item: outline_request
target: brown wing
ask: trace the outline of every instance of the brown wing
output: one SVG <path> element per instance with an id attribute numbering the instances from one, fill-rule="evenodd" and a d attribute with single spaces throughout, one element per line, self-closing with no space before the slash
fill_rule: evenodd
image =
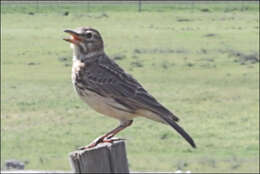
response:
<path id="1" fill-rule="evenodd" d="M 179 120 L 177 116 L 176 116 L 163 106 L 152 96 L 143 88 L 141 84 L 136 81 L 132 76 L 128 74 L 121 68 L 112 60 L 107 57 L 105 54 L 97 58 L 87 60 L 85 67 L 81 73 L 82 73 L 80 81 L 90 90 L 95 92 L 105 97 L 110 97 L 127 108 L 132 112 L 134 112 L 139 109 L 142 109 L 150 111 L 154 113 L 163 120 L 170 125 L 179 133 L 195 148 L 195 144 L 192 139 L 175 121 Z"/>
<path id="2" fill-rule="evenodd" d="M 81 81 L 88 89 L 106 97 L 110 97 L 130 109 L 134 111 L 138 109 L 145 109 L 155 113 L 159 116 L 162 115 L 167 118 L 171 120 L 178 121 L 178 118 L 174 115 L 167 109 L 164 107 L 152 96 L 143 88 L 141 84 L 136 81 L 132 76 L 124 72 L 124 70 L 117 65 L 114 61 L 110 59 L 105 55 L 92 60 L 85 62 L 86 65 L 80 76 L 82 77 Z"/>

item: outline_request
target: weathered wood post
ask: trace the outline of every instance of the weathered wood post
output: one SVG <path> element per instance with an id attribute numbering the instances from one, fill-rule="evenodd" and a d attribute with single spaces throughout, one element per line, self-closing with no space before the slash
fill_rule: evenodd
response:
<path id="1" fill-rule="evenodd" d="M 85 150 L 79 150 L 72 152 L 69 154 L 70 162 L 73 172 L 78 173 L 129 173 L 127 155 L 126 153 L 125 142 L 121 140 L 110 144 L 112 143 L 103 143 L 93 148 Z"/>

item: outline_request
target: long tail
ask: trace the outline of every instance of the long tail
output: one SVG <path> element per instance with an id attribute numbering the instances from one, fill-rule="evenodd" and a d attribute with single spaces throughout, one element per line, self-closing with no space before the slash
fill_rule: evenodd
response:
<path id="1" fill-rule="evenodd" d="M 187 134 L 185 130 L 178 125 L 175 121 L 168 118 L 169 117 L 161 116 L 162 119 L 166 122 L 172 127 L 181 135 L 182 135 L 183 138 L 194 148 L 196 148 L 196 146 L 192 138 Z"/>
<path id="2" fill-rule="evenodd" d="M 185 140 L 194 148 L 196 148 L 196 146 L 192 138 L 186 133 L 184 129 L 179 126 L 176 122 L 179 120 L 177 116 L 176 116 L 158 102 L 157 101 L 156 99 L 149 94 L 148 94 L 142 87 L 143 91 L 138 93 L 137 94 L 132 100 L 128 100 L 131 104 L 132 105 L 136 106 L 136 108 L 141 108 L 139 112 L 139 114 L 153 120 L 161 122 L 165 122 L 169 124 L 172 127 L 181 135 L 182 135 Z M 153 114 L 145 112 L 143 111 L 146 111 L 144 110 L 153 112 L 156 116 L 153 116 Z M 159 117 L 160 119 L 156 118 Z M 138 103 L 138 105 L 135 104 Z"/>

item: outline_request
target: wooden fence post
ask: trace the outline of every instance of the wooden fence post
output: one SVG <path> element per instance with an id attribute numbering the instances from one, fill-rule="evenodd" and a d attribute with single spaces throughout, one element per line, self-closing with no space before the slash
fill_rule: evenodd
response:
<path id="1" fill-rule="evenodd" d="M 73 172 L 78 173 L 129 173 L 127 156 L 125 146 L 125 142 L 121 140 L 110 144 L 112 143 L 103 143 L 93 148 L 85 150 L 79 150 L 72 152 L 69 154 L 70 162 Z"/>

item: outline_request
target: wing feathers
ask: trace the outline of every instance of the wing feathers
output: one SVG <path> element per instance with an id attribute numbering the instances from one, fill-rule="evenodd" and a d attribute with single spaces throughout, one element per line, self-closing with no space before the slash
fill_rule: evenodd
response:
<path id="1" fill-rule="evenodd" d="M 187 140 L 190 145 L 195 148 L 196 146 L 194 142 L 190 136 L 175 122 L 179 120 L 177 116 L 176 116 L 163 106 L 152 96 L 130 75 L 124 72 L 114 61 L 109 59 L 105 54 L 94 61 L 89 61 L 84 69 L 82 81 L 89 89 L 105 97 L 110 97 L 120 104 L 126 108 L 131 112 L 137 112 L 141 110 L 145 111 L 146 110 L 155 113 L 152 117 L 147 116 L 154 120 L 167 123 L 177 131 L 181 135 Z M 156 118 L 158 115 L 158 119 Z"/>

